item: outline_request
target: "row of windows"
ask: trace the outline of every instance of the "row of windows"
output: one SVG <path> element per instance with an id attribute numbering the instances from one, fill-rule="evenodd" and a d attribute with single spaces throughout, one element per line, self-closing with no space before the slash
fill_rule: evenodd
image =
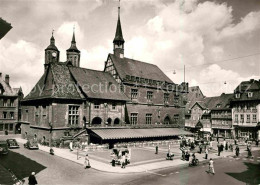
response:
<path id="1" fill-rule="evenodd" d="M 247 95 L 247 97 L 251 98 L 252 96 L 253 98 L 253 92 L 248 92 Z M 240 98 L 241 96 L 240 92 L 239 94 L 238 92 L 236 95 L 235 93 L 235 98 Z"/>
<path id="2" fill-rule="evenodd" d="M 126 79 L 127 81 L 131 81 L 145 84 L 157 85 L 161 85 L 165 83 L 164 82 L 150 79 L 137 77 L 128 75 L 126 75 Z"/>
<path id="3" fill-rule="evenodd" d="M 137 99 L 138 97 L 138 89 L 131 89 L 131 99 Z M 147 101 L 152 101 L 153 99 L 153 91 L 147 91 L 146 95 Z M 163 99 L 164 101 L 164 103 L 169 103 L 169 93 L 164 93 Z M 179 101 L 179 96 L 175 95 L 177 96 L 174 96 L 174 101 L 177 102 Z"/>
<path id="4" fill-rule="evenodd" d="M 138 123 L 138 113 L 131 113 L 130 118 L 130 124 L 135 125 Z M 152 124 L 152 115 L 151 113 L 147 113 L 145 116 L 145 124 Z M 174 114 L 173 122 L 177 123 L 179 119 L 179 115 L 177 113 L 175 116 Z M 167 116 L 164 121 L 164 124 L 170 124 L 170 118 Z"/>
<path id="5" fill-rule="evenodd" d="M 239 123 L 244 123 L 245 122 L 245 118 L 244 114 L 240 114 L 240 121 L 239 118 L 239 114 L 235 114 L 235 121 L 234 119 L 235 123 L 241 122 Z M 246 123 L 250 123 L 251 121 L 251 114 L 246 114 Z M 252 122 L 256 123 L 257 121 L 257 115 L 256 114 L 252 114 Z"/>
<path id="6" fill-rule="evenodd" d="M 2 117 L 4 119 L 14 119 L 14 112 L 3 112 Z"/>
<path id="7" fill-rule="evenodd" d="M 6 106 L 10 106 L 13 107 L 14 105 L 14 100 L 12 99 L 0 99 L 0 103 L 2 101 L 3 102 L 2 105 L 0 105 L 1 106 L 8 107 Z"/>
<path id="8" fill-rule="evenodd" d="M 12 131 L 14 127 L 14 124 L 12 123 L 8 124 L 0 124 L 0 131 L 2 131 L 7 130 Z"/>

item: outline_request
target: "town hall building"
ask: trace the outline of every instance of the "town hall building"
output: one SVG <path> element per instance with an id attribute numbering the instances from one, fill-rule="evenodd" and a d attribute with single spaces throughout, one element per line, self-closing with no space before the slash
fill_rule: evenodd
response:
<path id="1" fill-rule="evenodd" d="M 166 139 L 189 133 L 179 128 L 184 128 L 184 123 L 185 101 L 183 94 L 188 93 L 188 83 L 176 84 L 170 79 L 155 65 L 136 60 L 130 59 L 124 56 L 124 41 L 120 18 L 120 11 L 118 11 L 118 19 L 115 37 L 113 41 L 114 49 L 113 54 L 109 54 L 105 63 L 104 71 L 93 70 L 80 67 L 80 50 L 76 47 L 75 31 L 73 34 L 70 48 L 67 51 L 67 62 L 61 62 L 59 61 L 60 52 L 56 46 L 53 34 L 50 40 L 50 44 L 45 50 L 45 56 L 44 73 L 31 92 L 26 96 L 22 102 L 22 135 L 25 137 L 33 136 L 39 139 L 47 139 L 51 137 L 57 139 L 67 135 L 75 135 L 85 130 L 89 136 L 90 142 L 100 143 L 107 142 L 114 143 L 119 141 L 141 139 Z"/>

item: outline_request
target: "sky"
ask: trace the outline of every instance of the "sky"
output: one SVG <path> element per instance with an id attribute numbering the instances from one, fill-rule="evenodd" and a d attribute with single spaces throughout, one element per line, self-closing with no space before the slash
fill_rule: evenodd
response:
<path id="1" fill-rule="evenodd" d="M 223 93 L 232 93 L 236 86 L 242 81 L 252 79 L 260 80 L 260 0 L 216 0 L 212 1 L 200 0 L 120 0 L 121 10 L 120 17 L 125 44 L 125 57 L 158 65 L 160 69 L 176 83 L 189 82 L 189 86 L 199 85 L 205 96 L 217 96 Z M 25 95 L 29 93 L 44 72 L 44 51 L 50 42 L 51 33 L 53 28 L 56 45 L 60 51 L 60 61 L 66 61 L 66 50 L 70 47 L 74 25 L 77 45 L 81 53 L 81 67 L 99 70 L 103 70 L 108 53 L 113 53 L 113 41 L 116 29 L 119 2 L 114 0 L 9 0 L 0 0 L 0 17 L 12 24 L 13 28 L 0 42 L 0 72 L 10 75 L 10 82 L 13 87 L 22 87 Z"/>

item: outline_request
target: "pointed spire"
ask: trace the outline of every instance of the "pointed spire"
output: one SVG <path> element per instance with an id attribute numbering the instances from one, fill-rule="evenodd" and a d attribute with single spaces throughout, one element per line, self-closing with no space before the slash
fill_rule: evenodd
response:
<path id="1" fill-rule="evenodd" d="M 75 26 L 74 24 L 73 31 L 72 43 L 76 43 L 75 38 Z"/>
<path id="2" fill-rule="evenodd" d="M 75 37 L 75 24 L 73 28 L 73 33 L 72 38 L 71 45 L 69 49 L 67 51 L 77 52 L 81 52 L 77 49 Z"/>
<path id="3" fill-rule="evenodd" d="M 53 40 L 55 43 L 55 40 L 53 36 L 54 30 L 53 28 L 52 32 L 52 36 L 50 40 L 51 40 L 51 44 Z"/>
<path id="4" fill-rule="evenodd" d="M 121 27 L 120 16 L 120 0 L 119 1 L 118 14 L 118 18 L 116 31 L 115 38 L 114 37 L 113 43 L 118 42 L 118 41 L 123 43 L 126 41 L 124 41 Z"/>

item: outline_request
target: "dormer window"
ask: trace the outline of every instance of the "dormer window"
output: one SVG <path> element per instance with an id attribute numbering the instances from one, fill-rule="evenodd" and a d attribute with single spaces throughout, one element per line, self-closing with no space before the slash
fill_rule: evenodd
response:
<path id="1" fill-rule="evenodd" d="M 136 77 L 136 81 L 139 82 L 140 82 L 140 78 L 138 77 Z"/>
<path id="2" fill-rule="evenodd" d="M 131 76 L 131 81 L 135 82 L 133 81 L 135 81 L 135 77 L 133 76 Z"/>
<path id="3" fill-rule="evenodd" d="M 253 97 L 253 92 L 248 92 L 248 97 Z"/>
<path id="4" fill-rule="evenodd" d="M 235 93 L 235 98 L 240 98 L 240 94 L 238 92 L 236 95 Z"/>
<path id="5" fill-rule="evenodd" d="M 217 104 L 216 107 L 219 108 L 220 108 L 221 104 Z"/>

